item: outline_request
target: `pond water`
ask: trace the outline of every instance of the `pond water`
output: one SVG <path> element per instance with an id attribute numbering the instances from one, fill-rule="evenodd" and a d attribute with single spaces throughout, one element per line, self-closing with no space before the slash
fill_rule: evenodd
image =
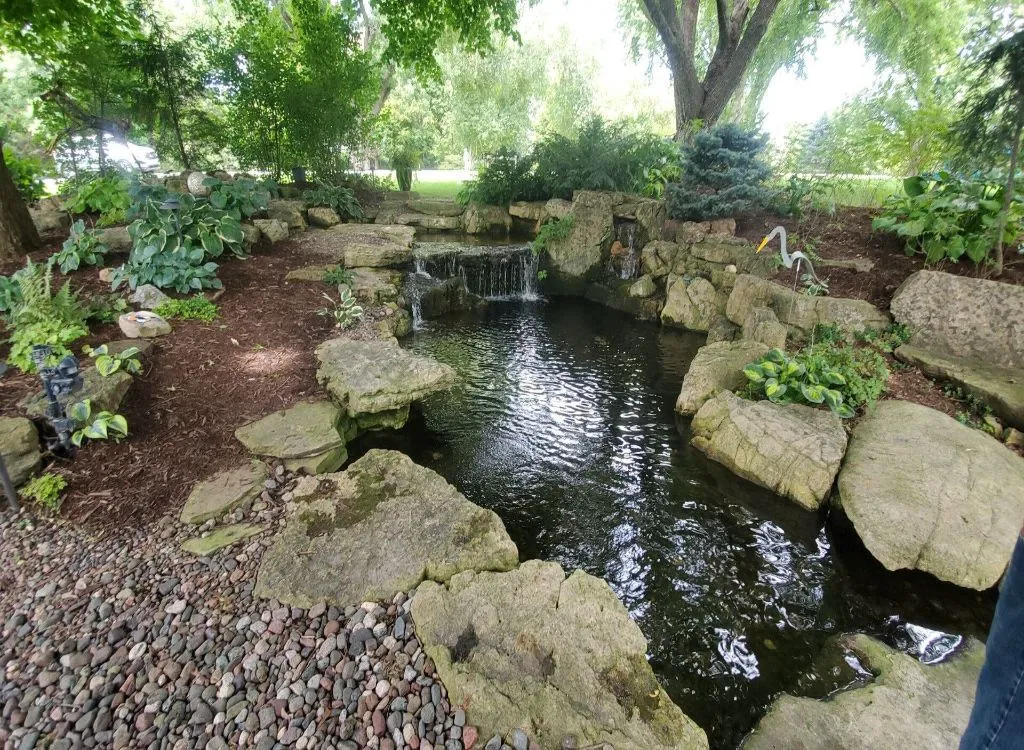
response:
<path id="1" fill-rule="evenodd" d="M 708 732 L 713 748 L 735 748 L 779 692 L 812 693 L 806 674 L 828 637 L 847 631 L 866 631 L 926 660 L 942 659 L 966 634 L 983 635 L 992 617 L 993 596 L 957 590 L 922 574 L 892 575 L 875 563 L 841 520 L 807 512 L 731 474 L 689 446 L 688 421 L 676 417 L 673 406 L 687 367 L 704 337 L 657 327 L 579 299 L 543 302 L 495 302 L 479 313 L 431 322 L 403 342 L 410 349 L 454 366 L 460 377 L 452 391 L 428 399 L 402 432 L 372 435 L 349 448 L 354 456 L 371 447 L 394 447 L 441 474 L 473 502 L 498 512 L 524 558 L 557 560 L 566 570 L 581 568 L 608 581 L 650 641 L 649 658 L 668 694 Z"/>

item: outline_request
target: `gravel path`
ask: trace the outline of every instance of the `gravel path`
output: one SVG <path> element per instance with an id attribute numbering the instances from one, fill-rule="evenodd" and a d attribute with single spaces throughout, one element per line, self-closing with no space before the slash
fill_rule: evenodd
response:
<path id="1" fill-rule="evenodd" d="M 452 707 L 414 633 L 406 593 L 391 601 L 340 609 L 320 605 L 305 611 L 251 598 L 257 565 L 273 534 L 267 532 L 209 558 L 195 558 L 177 549 L 182 541 L 195 534 L 166 517 L 143 529 L 95 540 L 78 528 L 46 522 L 30 523 L 25 516 L 0 524 L 0 664 L 5 672 L 0 689 L 0 743 L 9 748 L 261 748 L 399 748 L 460 750 L 478 741 L 461 707 Z M 263 494 L 249 511 L 239 511 L 229 520 L 265 523 L 272 529 L 283 522 L 281 495 L 289 489 L 291 477 L 278 470 L 279 486 Z"/>

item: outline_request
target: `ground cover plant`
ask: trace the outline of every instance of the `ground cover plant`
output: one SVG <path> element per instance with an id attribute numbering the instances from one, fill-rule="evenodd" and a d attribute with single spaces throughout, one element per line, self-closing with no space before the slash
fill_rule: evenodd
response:
<path id="1" fill-rule="evenodd" d="M 21 497 L 34 503 L 49 512 L 56 513 L 60 510 L 63 494 L 67 486 L 67 481 L 60 474 L 45 473 L 30 479 L 19 491 Z"/>
<path id="2" fill-rule="evenodd" d="M 199 320 L 205 322 L 211 322 L 217 317 L 218 309 L 216 304 L 208 300 L 200 294 L 188 298 L 167 300 L 159 305 L 154 309 L 155 313 L 166 319 Z"/>

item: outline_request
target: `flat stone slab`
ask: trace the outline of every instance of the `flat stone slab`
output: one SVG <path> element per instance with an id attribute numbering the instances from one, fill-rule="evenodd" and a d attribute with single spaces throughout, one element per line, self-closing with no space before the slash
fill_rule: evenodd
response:
<path id="1" fill-rule="evenodd" d="M 566 735 L 575 735 L 580 747 L 607 743 L 616 748 L 708 748 L 705 733 L 677 707 L 661 689 L 646 658 L 647 640 L 605 581 L 578 570 L 568 577 L 556 562 L 530 561 L 507 573 L 459 573 L 445 586 L 426 581 L 416 592 L 411 611 L 424 650 L 433 659 L 453 705 L 467 705 L 481 736 L 506 735 L 518 727 L 547 748 L 560 748 Z"/>
<path id="2" fill-rule="evenodd" d="M 341 467 L 347 459 L 345 441 L 339 430 L 344 416 L 338 406 L 329 401 L 299 403 L 288 409 L 276 412 L 236 430 L 235 437 L 252 453 L 259 456 L 269 456 L 282 459 L 286 469 L 293 471 L 301 469 L 313 474 L 332 472 Z"/>
<path id="3" fill-rule="evenodd" d="M 267 478 L 267 468 L 262 462 L 253 461 L 237 468 L 222 471 L 205 480 L 195 483 L 180 514 L 180 519 L 183 523 L 199 525 L 211 519 L 217 519 L 261 494 L 264 482 Z"/>
<path id="4" fill-rule="evenodd" d="M 694 414 L 709 399 L 724 391 L 735 391 L 743 387 L 748 381 L 743 372 L 744 368 L 768 352 L 768 346 L 755 341 L 740 340 L 711 343 L 700 348 L 691 363 L 683 382 L 681 390 L 676 402 L 676 411 L 683 414 Z"/>
<path id="5" fill-rule="evenodd" d="M 386 269 L 368 268 L 354 268 L 349 270 L 352 276 L 352 282 L 349 286 L 356 298 L 363 302 L 374 304 L 382 304 L 396 301 L 400 295 L 401 272 Z M 286 274 L 286 281 L 323 282 L 325 274 L 340 267 L 338 264 L 318 264 L 295 269 Z"/>
<path id="6" fill-rule="evenodd" d="M 960 357 L 977 359 L 1001 367 L 1024 369 L 1024 287 L 1016 285 L 932 271 L 919 271 L 908 278 L 898 289 L 891 302 L 891 312 L 897 321 L 908 326 L 912 335 L 910 343 L 921 348 Z"/>
<path id="7" fill-rule="evenodd" d="M 880 750 L 884 748 L 923 748 L 956 750 L 968 723 L 975 696 L 976 683 L 984 658 L 984 646 L 970 639 L 963 651 L 940 664 L 929 666 L 910 656 L 900 653 L 865 635 L 841 637 L 840 644 L 876 675 L 875 679 L 863 687 L 847 690 L 824 700 L 782 695 L 742 745 L 743 750 L 837 750 Z"/>
<path id="8" fill-rule="evenodd" d="M 777 405 L 769 401 L 747 401 L 726 390 L 703 404 L 693 419 L 691 443 L 710 458 L 726 466 L 736 474 L 792 500 L 805 509 L 816 510 L 829 494 L 846 450 L 847 436 L 840 419 L 829 411 L 798 404 Z"/>
<path id="9" fill-rule="evenodd" d="M 317 372 L 317 379 L 350 417 L 385 413 L 408 408 L 409 404 L 435 392 L 449 388 L 455 382 L 455 371 L 449 366 L 412 354 L 401 348 L 395 339 L 361 341 L 344 338 L 327 340 L 316 349 L 316 356 L 320 366 Z"/>
<path id="10" fill-rule="evenodd" d="M 918 367 L 930 377 L 954 382 L 981 400 L 1005 421 L 1020 428 L 1024 428 L 1024 370 L 1002 367 L 974 358 L 965 358 L 937 353 L 909 344 L 897 348 L 896 355 L 900 360 Z"/>
<path id="11" fill-rule="evenodd" d="M 294 490 L 295 508 L 270 549 L 263 555 L 254 594 L 302 608 L 321 602 L 342 606 L 368 601 L 389 600 L 397 593 L 411 590 L 425 580 L 445 581 L 465 570 L 508 570 L 518 563 L 518 552 L 497 515 L 470 502 L 439 475 L 395 451 L 371 450 L 342 473 L 305 478 Z"/>
<path id="12" fill-rule="evenodd" d="M 0 417 L 0 455 L 3 459 L 12 482 L 17 487 L 24 483 L 40 468 L 42 457 L 38 432 L 33 422 L 28 419 L 17 417 Z"/>
<path id="13" fill-rule="evenodd" d="M 92 412 L 95 414 L 101 411 L 117 412 L 133 381 L 133 377 L 122 369 L 106 377 L 102 376 L 95 367 L 90 366 L 83 370 L 83 385 L 81 390 L 75 393 L 71 401 L 73 403 L 87 399 L 91 400 Z M 31 419 L 40 419 L 46 417 L 47 401 L 41 392 L 24 397 L 18 404 Z"/>
<path id="14" fill-rule="evenodd" d="M 327 263 L 341 263 L 348 267 L 379 267 L 400 266 L 412 261 L 412 245 L 415 229 L 409 226 L 348 223 L 309 233 L 303 239 L 301 248 L 306 254 L 317 257 Z"/>
<path id="15" fill-rule="evenodd" d="M 206 556 L 232 545 L 237 542 L 263 532 L 267 528 L 263 525 L 249 524 L 235 524 L 214 529 L 208 535 L 187 540 L 180 545 L 182 550 L 198 556 Z"/>
<path id="16" fill-rule="evenodd" d="M 1024 461 L 988 435 L 964 425 L 938 411 L 914 403 L 892 400 L 879 402 L 854 431 L 838 483 L 838 494 L 843 509 L 870 553 L 889 570 L 916 569 L 961 586 L 984 591 L 997 583 L 1009 562 L 1024 515 Z"/>

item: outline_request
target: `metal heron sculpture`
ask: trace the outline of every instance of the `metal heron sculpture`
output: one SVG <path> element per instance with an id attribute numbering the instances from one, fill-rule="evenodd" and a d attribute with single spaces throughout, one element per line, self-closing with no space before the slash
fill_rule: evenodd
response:
<path id="1" fill-rule="evenodd" d="M 760 253 L 770 241 L 778 237 L 780 241 L 780 255 L 785 268 L 790 269 L 796 266 L 796 272 L 794 280 L 794 291 L 801 277 L 801 265 L 806 264 L 811 279 L 816 282 L 821 283 L 815 272 L 810 260 L 802 251 L 794 251 L 791 255 L 787 250 L 787 234 L 784 226 L 776 226 L 762 241 L 755 252 Z"/>

